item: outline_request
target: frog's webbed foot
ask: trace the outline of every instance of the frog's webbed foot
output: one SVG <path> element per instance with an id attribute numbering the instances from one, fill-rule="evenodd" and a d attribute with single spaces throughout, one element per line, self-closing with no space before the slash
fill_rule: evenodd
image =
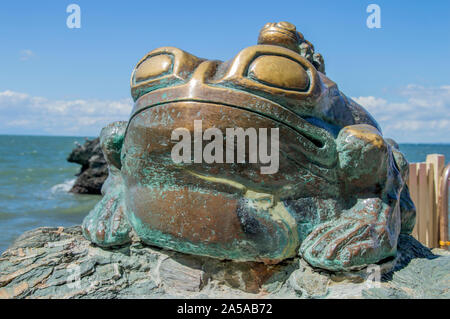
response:
<path id="1" fill-rule="evenodd" d="M 400 223 L 391 223 L 390 216 L 394 215 L 391 210 L 392 208 L 384 203 L 379 199 L 365 199 L 359 201 L 353 208 L 346 212 L 337 220 L 330 221 L 322 224 L 312 231 L 303 242 L 300 248 L 300 253 L 303 258 L 313 266 L 326 269 L 333 271 L 344 271 L 361 268 L 374 263 L 391 256 L 395 255 L 396 251 L 398 229 L 392 229 L 392 226 Z"/>
<path id="2" fill-rule="evenodd" d="M 102 130 L 100 138 L 101 146 L 107 162 L 109 170 L 108 178 L 102 188 L 103 198 L 94 208 L 84 220 L 82 226 L 83 233 L 86 238 L 97 245 L 106 247 L 124 244 L 130 242 L 130 237 L 131 227 L 127 219 L 126 215 L 123 190 L 123 181 L 120 172 L 120 155 L 124 132 L 126 127 L 126 122 L 116 122 L 109 125 Z"/>
<path id="3" fill-rule="evenodd" d="M 110 187 L 112 188 L 94 208 L 84 220 L 82 227 L 84 236 L 93 243 L 104 247 L 124 244 L 130 242 L 130 238 L 129 236 L 131 229 L 125 214 L 125 206 L 123 202 L 121 187 Z"/>
<path id="4" fill-rule="evenodd" d="M 395 164 L 391 148 L 384 140 L 381 134 L 375 127 L 368 125 L 353 125 L 342 128 L 337 139 L 337 148 L 339 156 L 339 174 L 345 196 L 340 199 L 347 203 L 356 199 L 356 203 L 351 208 L 342 211 L 336 219 L 328 220 L 321 224 L 308 235 L 301 245 L 300 252 L 304 259 L 314 266 L 334 271 L 345 271 L 363 267 L 380 261 L 396 254 L 397 239 L 400 232 L 401 223 L 399 197 L 404 183 L 398 168 Z"/>

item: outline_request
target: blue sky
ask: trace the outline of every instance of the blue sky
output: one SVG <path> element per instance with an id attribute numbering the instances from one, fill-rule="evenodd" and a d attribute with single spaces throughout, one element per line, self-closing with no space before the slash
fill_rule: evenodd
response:
<path id="1" fill-rule="evenodd" d="M 175 46 L 201 57 L 226 60 L 231 58 L 244 47 L 256 44 L 259 29 L 267 22 L 291 21 L 325 58 L 327 75 L 338 84 L 341 90 L 367 108 L 382 126 L 385 136 L 393 137 L 400 142 L 450 142 L 450 1 L 242 1 L 100 1 L 72 0 L 22 1 L 18 0 L 0 5 L 0 37 L 2 43 L 0 53 L 0 134 L 91 135 L 97 135 L 102 126 L 113 120 L 127 119 L 131 106 L 129 87 L 129 78 L 134 65 L 147 52 L 160 46 Z M 81 29 L 68 29 L 66 8 L 71 2 L 81 6 Z M 381 29 L 368 29 L 366 8 L 372 2 L 381 7 Z"/>

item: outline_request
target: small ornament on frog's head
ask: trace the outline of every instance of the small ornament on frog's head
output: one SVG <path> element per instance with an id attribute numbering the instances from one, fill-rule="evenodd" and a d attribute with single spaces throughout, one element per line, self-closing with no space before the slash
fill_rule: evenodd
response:
<path id="1" fill-rule="evenodd" d="M 302 34 L 297 31 L 295 25 L 288 22 L 282 21 L 283 22 L 271 23 L 267 23 L 260 31 L 258 40 L 258 44 L 277 45 L 287 48 L 299 53 L 299 45 L 304 39 Z"/>
<path id="2" fill-rule="evenodd" d="M 325 65 L 323 57 L 319 53 L 315 53 L 313 44 L 304 38 L 303 34 L 296 30 L 296 26 L 291 23 L 284 21 L 280 22 L 274 23 L 266 23 L 259 33 L 258 44 L 267 45 L 274 45 L 287 48 L 299 54 L 305 58 L 315 66 L 317 70 L 325 74 Z"/>

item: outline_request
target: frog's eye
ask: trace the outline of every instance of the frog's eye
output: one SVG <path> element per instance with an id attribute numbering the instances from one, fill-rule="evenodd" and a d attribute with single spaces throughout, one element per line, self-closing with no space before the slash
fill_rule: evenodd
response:
<path id="1" fill-rule="evenodd" d="M 178 85 L 187 82 L 193 71 L 205 60 L 196 57 L 182 50 L 172 47 L 163 47 L 151 51 L 144 56 L 138 63 L 132 72 L 130 80 L 131 92 L 134 101 L 146 94 L 160 89 Z"/>
<path id="2" fill-rule="evenodd" d="M 303 67 L 297 62 L 285 57 L 272 55 L 262 55 L 253 60 L 248 69 L 248 77 L 253 80 L 269 86 L 291 90 L 304 91 L 308 89 L 309 85 L 309 76 Z"/>
<path id="3" fill-rule="evenodd" d="M 158 54 L 160 55 L 151 56 L 138 65 L 135 72 L 135 81 L 138 82 L 146 81 L 152 79 L 165 75 L 171 72 L 173 68 L 173 56 L 166 54 Z"/>

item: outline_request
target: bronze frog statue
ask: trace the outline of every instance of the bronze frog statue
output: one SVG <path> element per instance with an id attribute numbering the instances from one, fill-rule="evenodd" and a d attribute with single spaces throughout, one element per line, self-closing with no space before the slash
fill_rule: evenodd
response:
<path id="1" fill-rule="evenodd" d="M 383 138 L 380 127 L 365 109 L 339 91 L 337 85 L 325 75 L 324 59 L 293 25 L 287 22 L 267 23 L 260 32 L 257 45 L 245 48 L 228 62 L 204 60 L 174 47 L 163 47 L 150 52 L 138 62 L 131 76 L 131 93 L 135 103 L 129 121 L 112 123 L 101 131 L 101 145 L 109 166 L 109 176 L 102 190 L 103 198 L 83 221 L 84 236 L 97 245 L 108 247 L 129 243 L 133 233 L 144 243 L 185 253 L 237 261 L 258 261 L 267 264 L 274 264 L 299 255 L 313 266 L 333 271 L 344 271 L 361 268 L 395 256 L 399 233 L 411 233 L 415 220 L 415 210 L 405 183 L 408 172 L 408 164 L 403 155 Z M 279 164 L 276 173 L 262 174 L 262 162 L 236 162 L 208 163 L 195 161 L 175 162 L 171 156 L 174 145 L 173 132 L 179 128 L 195 135 L 194 120 L 202 120 L 202 132 L 215 128 L 224 131 L 228 128 L 277 128 Z M 251 155 L 246 148 L 246 157 Z"/>

